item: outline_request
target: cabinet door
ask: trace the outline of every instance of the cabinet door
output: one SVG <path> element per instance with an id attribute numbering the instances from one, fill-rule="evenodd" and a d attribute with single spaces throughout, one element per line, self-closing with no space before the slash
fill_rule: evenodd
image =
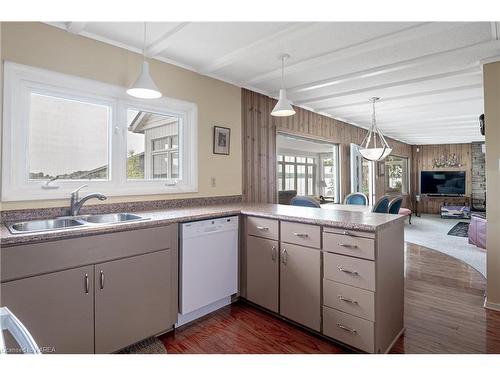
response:
<path id="1" fill-rule="evenodd" d="M 247 294 L 246 298 L 250 301 L 255 303 L 272 311 L 278 312 L 279 294 L 279 266 L 278 243 L 277 241 L 255 237 L 247 235 L 247 258 L 246 262 L 247 268 Z"/>
<path id="2" fill-rule="evenodd" d="M 318 331 L 320 330 L 321 312 L 320 314 L 321 303 L 320 299 L 321 283 L 321 270 L 320 251 L 318 250 L 290 244 L 282 244 L 280 255 L 280 314 L 300 324 Z"/>
<path id="3" fill-rule="evenodd" d="M 26 327 L 44 353 L 94 353 L 93 294 L 93 266 L 82 267 L 3 283 L 1 287 L 2 304 L 10 309 Z"/>
<path id="4" fill-rule="evenodd" d="M 111 353 L 146 338 L 170 329 L 176 320 L 172 307 L 172 285 L 176 285 L 172 271 L 173 254 L 171 250 L 161 251 L 95 265 L 95 353 Z"/>

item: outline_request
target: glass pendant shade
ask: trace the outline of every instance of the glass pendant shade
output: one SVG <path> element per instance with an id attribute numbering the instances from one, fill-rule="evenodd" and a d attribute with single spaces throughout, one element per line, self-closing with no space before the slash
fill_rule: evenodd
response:
<path id="1" fill-rule="evenodd" d="M 279 95 L 279 99 L 277 103 L 271 113 L 271 115 L 278 117 L 282 117 L 291 116 L 295 114 L 296 113 L 286 96 L 286 90 L 282 88 L 280 91 Z"/>
<path id="2" fill-rule="evenodd" d="M 372 161 L 382 161 L 392 152 L 392 148 L 388 144 L 384 136 L 378 127 L 376 123 L 375 108 L 375 102 L 379 100 L 379 98 L 371 98 L 370 100 L 373 105 L 372 124 L 370 129 L 363 141 L 359 147 L 359 151 L 363 158 Z"/>
<path id="3" fill-rule="evenodd" d="M 158 88 L 151 77 L 149 71 L 149 64 L 146 60 L 143 63 L 141 72 L 139 76 L 132 86 L 127 90 L 127 93 L 132 96 L 137 98 L 150 99 L 160 98 L 162 95 Z"/>

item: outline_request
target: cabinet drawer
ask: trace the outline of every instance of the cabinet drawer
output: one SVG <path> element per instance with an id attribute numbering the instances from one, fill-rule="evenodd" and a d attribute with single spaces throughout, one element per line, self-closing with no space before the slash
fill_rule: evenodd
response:
<path id="1" fill-rule="evenodd" d="M 334 254 L 324 252 L 324 278 L 334 281 L 364 289 L 375 291 L 375 265 L 373 261 L 355 258 L 347 256 Z"/>
<path id="2" fill-rule="evenodd" d="M 373 260 L 375 259 L 375 243 L 373 239 L 365 238 L 333 233 L 323 232 L 323 249 L 327 251 L 362 258 Z"/>
<path id="3" fill-rule="evenodd" d="M 324 227 L 324 232 L 339 234 L 348 236 L 357 237 L 371 238 L 374 239 L 375 237 L 375 233 L 371 232 L 365 232 L 356 230 L 356 231 L 352 230 L 348 230 L 337 228 L 328 227 Z"/>
<path id="4" fill-rule="evenodd" d="M 374 323 L 364 319 L 333 309 L 327 307 L 323 307 L 323 333 L 328 336 L 351 346 L 370 353 L 374 353 Z"/>
<path id="5" fill-rule="evenodd" d="M 324 279 L 323 282 L 323 302 L 326 306 L 354 315 L 371 321 L 375 321 L 374 292 L 373 292 Z"/>
<path id="6" fill-rule="evenodd" d="M 316 248 L 321 248 L 320 228 L 319 226 L 313 225 L 290 222 L 281 222 L 281 240 L 284 242 L 306 246 Z"/>
<path id="7" fill-rule="evenodd" d="M 263 218 L 251 216 L 247 216 L 247 221 L 246 219 L 247 227 L 247 233 L 251 235 L 275 240 L 279 240 L 279 228 L 277 220 Z"/>

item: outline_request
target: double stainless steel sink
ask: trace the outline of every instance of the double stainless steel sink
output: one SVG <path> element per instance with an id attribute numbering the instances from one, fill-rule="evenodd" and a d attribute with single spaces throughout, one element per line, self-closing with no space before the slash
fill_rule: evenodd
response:
<path id="1" fill-rule="evenodd" d="M 75 217 L 63 217 L 52 219 L 27 221 L 23 222 L 14 223 L 8 226 L 9 231 L 14 234 L 40 232 L 44 232 L 90 226 L 97 225 L 101 225 L 116 224 L 137 221 L 149 219 L 134 214 L 126 213 L 116 213 L 114 214 L 100 214 Z"/>

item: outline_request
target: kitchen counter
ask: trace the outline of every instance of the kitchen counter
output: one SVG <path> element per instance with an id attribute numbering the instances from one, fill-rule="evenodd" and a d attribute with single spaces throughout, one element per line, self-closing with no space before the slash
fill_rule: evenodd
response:
<path id="1" fill-rule="evenodd" d="M 11 234 L 4 222 L 1 226 L 1 246 L 10 246 L 101 234 L 165 225 L 171 223 L 193 221 L 240 214 L 270 218 L 303 223 L 321 225 L 349 230 L 356 230 L 370 232 L 376 232 L 396 221 L 404 220 L 404 216 L 399 215 L 379 214 L 353 209 L 344 205 L 327 209 L 302 207 L 272 204 L 233 203 L 207 206 L 180 208 L 179 207 L 149 211 L 140 211 L 132 212 L 148 219 L 128 223 L 92 225 L 67 229 L 33 233 Z"/>

